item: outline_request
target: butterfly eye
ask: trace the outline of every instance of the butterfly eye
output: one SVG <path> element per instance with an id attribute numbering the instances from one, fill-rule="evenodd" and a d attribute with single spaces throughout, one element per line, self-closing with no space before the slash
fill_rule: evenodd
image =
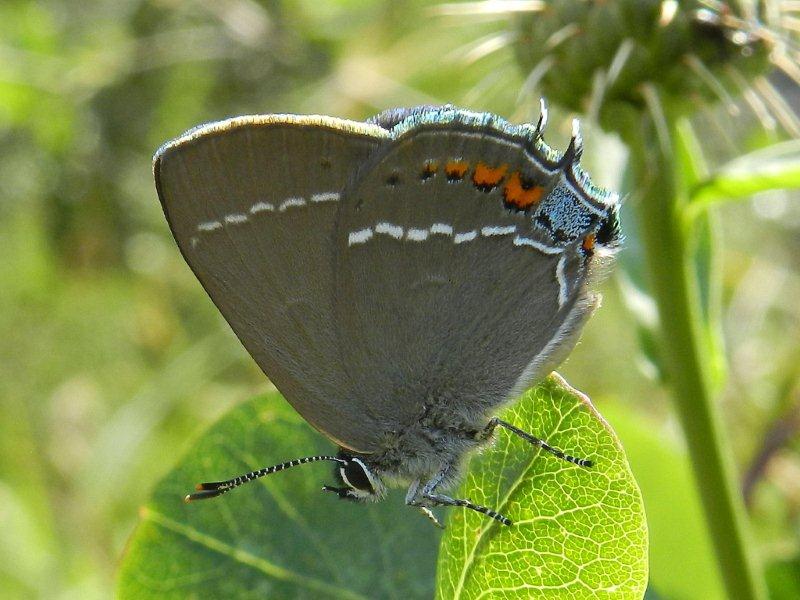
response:
<path id="1" fill-rule="evenodd" d="M 373 485 L 367 468 L 362 461 L 355 459 L 351 459 L 345 465 L 340 467 L 340 473 L 345 484 L 355 490 L 369 494 L 374 494 L 375 490 Z"/>

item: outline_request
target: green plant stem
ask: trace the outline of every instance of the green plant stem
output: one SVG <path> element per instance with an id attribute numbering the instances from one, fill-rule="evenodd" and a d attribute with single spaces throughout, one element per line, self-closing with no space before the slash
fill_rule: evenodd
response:
<path id="1" fill-rule="evenodd" d="M 682 197 L 676 164 L 665 140 L 657 141 L 652 124 L 630 129 L 627 139 L 630 146 L 642 241 L 652 290 L 660 316 L 663 359 L 691 457 L 696 484 L 699 490 L 721 573 L 730 599 L 752 600 L 766 598 L 766 585 L 751 551 L 747 520 L 736 483 L 730 450 L 713 397 L 702 340 L 702 326 L 698 287 L 689 250 L 688 232 L 685 226 Z"/>

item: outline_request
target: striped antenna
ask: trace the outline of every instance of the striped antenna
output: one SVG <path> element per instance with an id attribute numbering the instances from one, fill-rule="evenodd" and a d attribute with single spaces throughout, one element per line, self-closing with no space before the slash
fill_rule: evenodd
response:
<path id="1" fill-rule="evenodd" d="M 344 465 L 348 462 L 338 457 L 327 455 L 318 455 L 293 460 L 247 473 L 225 481 L 212 482 L 208 482 L 197 484 L 196 488 L 196 492 L 186 495 L 184 501 L 187 503 L 197 500 L 207 499 L 219 496 L 239 486 L 259 478 L 293 467 L 309 463 L 321 461 L 333 461 Z"/>

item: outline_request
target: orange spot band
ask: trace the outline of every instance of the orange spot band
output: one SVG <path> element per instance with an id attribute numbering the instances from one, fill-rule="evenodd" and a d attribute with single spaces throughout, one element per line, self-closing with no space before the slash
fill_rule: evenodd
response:
<path id="1" fill-rule="evenodd" d="M 473 183 L 477 186 L 483 188 L 490 188 L 499 184 L 507 170 L 507 165 L 504 164 L 495 168 L 489 166 L 482 162 L 477 162 L 473 176 Z"/>
<path id="2" fill-rule="evenodd" d="M 469 167 L 469 163 L 464 160 L 450 160 L 445 165 L 445 172 L 448 178 L 453 179 L 462 179 L 466 173 Z"/>
<path id="3" fill-rule="evenodd" d="M 514 206 L 519 209 L 527 209 L 536 204 L 540 201 L 544 190 L 541 186 L 526 185 L 518 171 L 515 171 L 509 178 L 504 188 L 504 197 L 506 202 Z"/>
<path id="4" fill-rule="evenodd" d="M 438 169 L 438 162 L 433 160 L 429 160 L 425 162 L 423 167 L 422 174 L 422 179 L 428 179 L 434 176 Z"/>

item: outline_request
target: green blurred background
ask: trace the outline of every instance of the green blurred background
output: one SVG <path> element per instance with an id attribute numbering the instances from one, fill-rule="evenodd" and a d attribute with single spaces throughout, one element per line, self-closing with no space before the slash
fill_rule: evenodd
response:
<path id="1" fill-rule="evenodd" d="M 7 0 L 0 4 L 0 451 L 0 595 L 5 597 L 106 598 L 112 593 L 115 570 L 141 507 L 155 483 L 212 420 L 269 385 L 212 305 L 176 250 L 157 200 L 151 176 L 151 153 L 164 141 L 201 122 L 247 113 L 318 113 L 360 119 L 392 106 L 450 102 L 477 110 L 490 110 L 515 121 L 536 121 L 539 97 L 518 97 L 525 75 L 516 67 L 511 50 L 501 47 L 504 22 L 434 15 L 428 2 L 195 0 L 59 1 Z M 756 538 L 775 598 L 800 595 L 800 456 L 796 433 L 800 423 L 800 209 L 796 192 L 764 195 L 714 211 L 720 233 L 724 340 L 728 377 L 720 396 Z M 677 423 L 641 325 L 652 312 L 651 300 L 629 284 L 641 277 L 636 232 L 628 205 L 622 223 L 628 238 L 617 272 L 603 284 L 604 305 L 587 327 L 582 342 L 561 371 L 573 385 L 588 393 L 621 436 L 644 494 L 651 530 L 652 591 L 660 598 L 714 598 L 723 596 Z M 783 135 L 764 128 L 744 106 L 734 128 L 726 112 L 707 110 L 695 118 L 708 157 L 716 165 Z M 619 142 L 584 120 L 585 167 L 600 184 L 621 188 L 626 151 Z M 546 140 L 558 149 L 566 146 L 571 115 L 554 108 Z M 790 109 L 798 108 L 794 85 L 777 78 Z"/>

